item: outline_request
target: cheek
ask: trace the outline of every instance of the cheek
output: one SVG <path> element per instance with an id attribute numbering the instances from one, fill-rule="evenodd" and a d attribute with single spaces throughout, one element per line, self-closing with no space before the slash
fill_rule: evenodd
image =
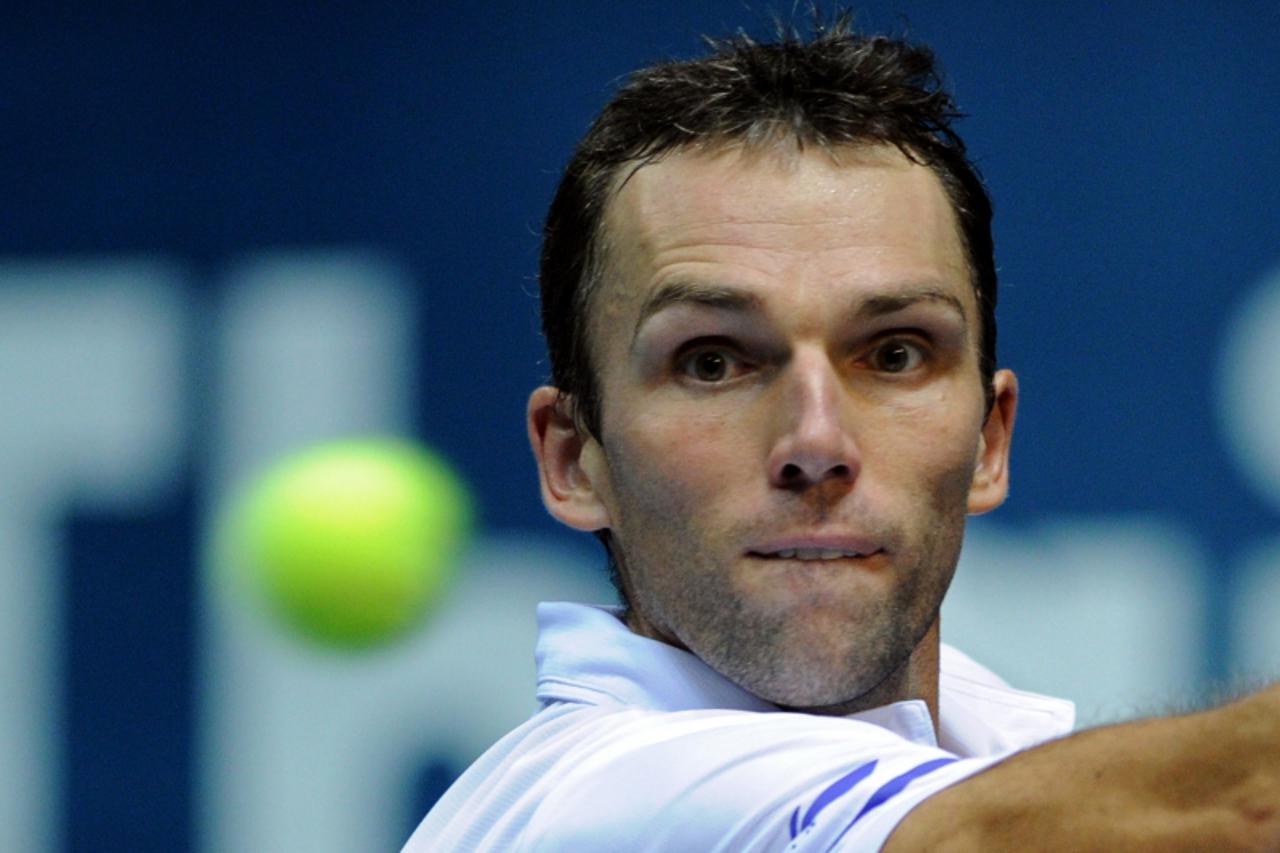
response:
<path id="1" fill-rule="evenodd" d="M 911 484 L 911 491 L 935 494 L 939 499 L 949 499 L 957 492 L 966 493 L 976 464 L 981 422 L 980 402 L 976 403 L 967 396 L 961 399 L 942 393 L 896 403 L 882 411 L 883 419 L 876 429 L 870 430 L 864 448 L 864 463 L 869 467 L 882 463 L 897 481 Z"/>
<path id="2" fill-rule="evenodd" d="M 688 417 L 651 416 L 639 415 L 617 425 L 609 452 L 617 500 L 652 518 L 669 519 L 681 524 L 706 514 L 744 484 L 738 481 L 751 467 L 745 456 L 750 452 L 726 418 L 701 413 Z"/>
<path id="3" fill-rule="evenodd" d="M 667 407 L 651 406 L 620 425 L 618 436 L 627 454 L 656 474 L 673 481 L 689 480 L 692 484 L 702 480 L 718 480 L 746 467 L 748 447 L 741 430 L 732 414 L 711 410 L 706 406 L 691 406 L 673 410 L 661 410 Z"/>

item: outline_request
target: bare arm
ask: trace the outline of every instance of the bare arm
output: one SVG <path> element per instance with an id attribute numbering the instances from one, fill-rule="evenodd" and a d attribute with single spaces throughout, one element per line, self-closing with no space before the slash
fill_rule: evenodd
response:
<path id="1" fill-rule="evenodd" d="M 1280 685 L 1218 709 L 1186 716 L 1136 722 L 1089 731 L 1021 753 L 927 799 L 904 818 L 883 848 L 888 853 L 924 850 L 990 851 L 1047 849 L 1280 851 Z"/>

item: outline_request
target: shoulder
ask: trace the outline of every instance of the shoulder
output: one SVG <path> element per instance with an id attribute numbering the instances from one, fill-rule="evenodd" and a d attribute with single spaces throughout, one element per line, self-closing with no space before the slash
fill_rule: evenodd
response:
<path id="1" fill-rule="evenodd" d="M 662 712 L 631 710 L 585 718 L 572 747 L 559 756 L 542 798 L 520 837 L 519 850 L 593 849 L 668 849 L 797 850 L 822 849 L 852 827 L 863 812 L 875 812 L 857 826 L 856 836 L 888 837 L 897 809 L 876 810 L 918 778 L 939 770 L 938 779 L 974 772 L 941 750 L 915 744 L 877 725 L 861 721 L 800 714 L 713 710 Z"/>
<path id="2" fill-rule="evenodd" d="M 1014 688 L 993 672 L 953 647 L 942 644 L 940 658 L 939 709 L 940 723 L 939 742 L 947 749 L 960 755 L 989 755 L 1023 749 L 1069 733 L 1075 725 L 1075 705 L 1068 700 Z"/>

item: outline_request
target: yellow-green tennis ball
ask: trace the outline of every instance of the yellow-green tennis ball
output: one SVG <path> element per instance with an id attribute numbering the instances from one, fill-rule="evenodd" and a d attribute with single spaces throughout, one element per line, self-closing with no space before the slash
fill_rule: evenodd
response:
<path id="1" fill-rule="evenodd" d="M 321 445 L 285 459 L 254 481 L 232 509 L 230 556 L 285 621 L 308 636 L 336 646 L 365 647 L 405 634 L 440 600 L 450 580 L 470 525 L 471 501 L 462 482 L 443 460 L 418 445 L 392 440 L 354 440 Z"/>

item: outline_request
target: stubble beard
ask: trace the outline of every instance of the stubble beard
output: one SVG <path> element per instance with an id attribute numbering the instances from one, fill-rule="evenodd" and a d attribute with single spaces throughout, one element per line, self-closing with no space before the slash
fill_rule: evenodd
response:
<path id="1" fill-rule="evenodd" d="M 806 622 L 795 612 L 751 600 L 734 586 L 734 573 L 708 552 L 692 524 L 672 525 L 671 507 L 644 522 L 651 550 L 641 555 L 618 553 L 623 573 L 631 579 L 632 604 L 666 641 L 689 650 L 722 675 L 753 694 L 779 706 L 833 713 L 850 713 L 912 696 L 900 695 L 905 668 L 935 622 L 958 561 L 965 519 L 963 504 L 955 499 L 956 488 L 942 487 L 930 499 L 933 523 L 912 548 L 893 532 L 884 535 L 897 546 L 890 554 L 897 579 L 889 594 L 839 602 L 840 618 Z M 748 537 L 730 537 L 729 541 L 753 541 Z"/>

